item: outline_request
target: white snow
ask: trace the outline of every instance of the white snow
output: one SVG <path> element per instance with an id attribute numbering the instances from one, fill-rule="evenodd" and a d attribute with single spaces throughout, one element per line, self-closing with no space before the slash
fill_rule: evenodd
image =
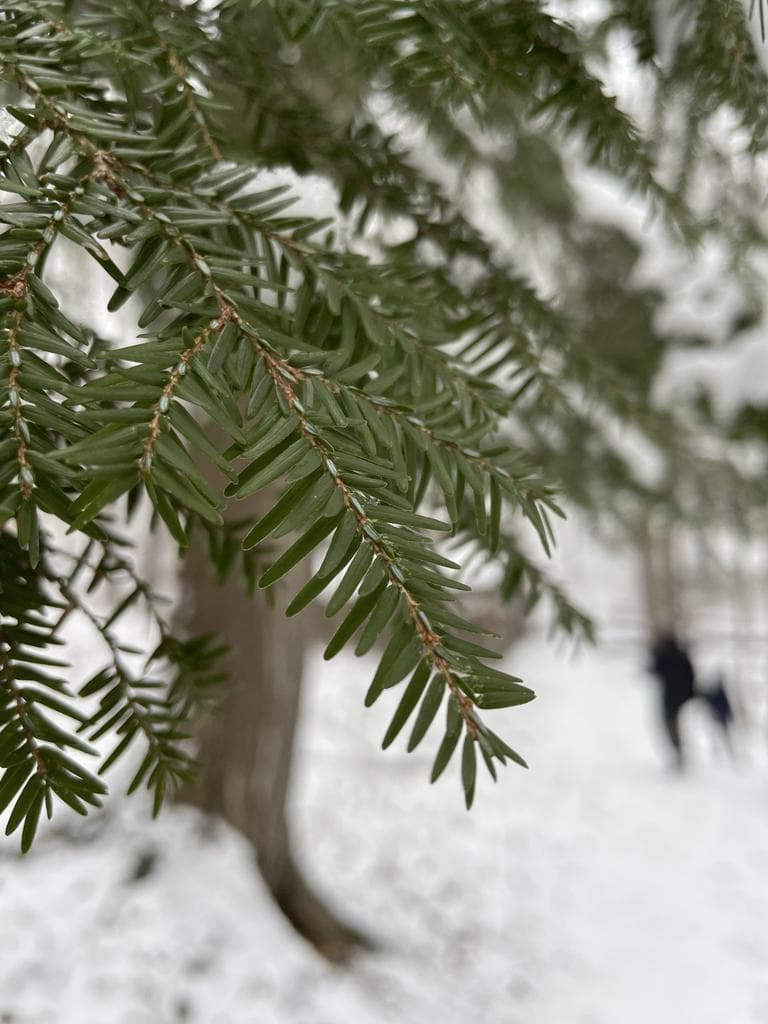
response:
<path id="1" fill-rule="evenodd" d="M 568 576 L 589 586 L 604 624 L 604 646 L 572 657 L 545 644 L 537 629 L 508 655 L 508 666 L 538 689 L 539 699 L 526 707 L 494 714 L 502 733 L 531 761 L 531 771 L 509 767 L 495 787 L 484 777 L 473 812 L 465 812 L 455 776 L 427 785 L 431 748 L 407 756 L 400 741 L 386 754 L 377 749 L 397 694 L 389 693 L 370 711 L 361 706 L 372 664 L 343 656 L 326 665 L 314 651 L 307 681 L 294 798 L 297 846 L 312 878 L 339 910 L 379 941 L 380 952 L 362 957 L 348 970 L 330 967 L 291 932 L 265 895 L 245 842 L 221 825 L 206 832 L 196 811 L 171 807 L 153 824 L 140 800 L 112 802 L 104 818 L 81 824 L 63 816 L 22 859 L 10 839 L 0 844 L 0 913 L 5 941 L 0 968 L 0 1020 L 21 1024 L 167 1024 L 186 1020 L 206 1024 L 401 1024 L 489 1022 L 496 1024 L 682 1024 L 762 1024 L 768 1017 L 768 872 L 768 834 L 764 702 L 753 701 L 735 764 L 725 758 L 701 710 L 691 706 L 684 721 L 693 764 L 682 778 L 669 772 L 656 726 L 655 685 L 644 673 L 631 560 L 572 539 L 560 564 Z M 155 869 L 139 881 L 131 877 L 147 851 L 157 854 Z M 764 677 L 753 659 L 746 683 L 762 698 Z M 702 634 L 695 652 L 710 660 L 716 645 Z"/>

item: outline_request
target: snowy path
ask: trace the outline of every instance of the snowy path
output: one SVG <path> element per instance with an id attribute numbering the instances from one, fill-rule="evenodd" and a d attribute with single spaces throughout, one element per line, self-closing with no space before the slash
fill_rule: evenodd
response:
<path id="1" fill-rule="evenodd" d="M 384 950 L 347 972 L 328 967 L 297 941 L 266 902 L 243 844 L 222 830 L 202 841 L 194 813 L 174 810 L 152 827 L 133 804 L 117 813 L 112 826 L 75 847 L 51 833 L 29 858 L 20 861 L 9 843 L 0 847 L 0 915 L 4 939 L 0 975 L 0 1021 L 16 1024 L 338 1024 L 420 1024 L 438 1018 L 442 1024 L 685 1024 L 763 1024 L 768 1018 L 768 776 L 763 763 L 732 765 L 714 757 L 703 736 L 694 736 L 694 766 L 684 779 L 666 774 L 654 734 L 651 681 L 638 673 L 631 657 L 589 651 L 567 663 L 531 639 L 511 653 L 510 664 L 537 687 L 541 699 L 508 715 L 508 735 L 534 765 L 530 772 L 509 769 L 497 787 L 482 785 L 474 812 L 465 813 L 455 777 L 427 786 L 429 754 L 377 751 L 389 709 L 360 707 L 366 667 L 348 659 L 317 667 L 309 683 L 302 763 L 296 801 L 300 846 L 316 880 L 348 914 L 378 937 Z M 143 850 L 160 845 L 156 870 L 143 880 L 130 881 Z M 702 729 L 693 714 L 688 732 Z"/>

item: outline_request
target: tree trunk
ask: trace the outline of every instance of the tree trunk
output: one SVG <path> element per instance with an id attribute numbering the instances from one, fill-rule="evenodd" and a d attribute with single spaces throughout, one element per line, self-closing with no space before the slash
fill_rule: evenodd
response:
<path id="1" fill-rule="evenodd" d="M 217 632 L 231 647 L 225 666 L 231 674 L 231 685 L 218 712 L 201 722 L 198 753 L 201 768 L 195 783 L 182 794 L 182 799 L 222 818 L 241 832 L 253 845 L 261 874 L 279 907 L 294 927 L 328 959 L 337 963 L 346 960 L 357 947 L 369 945 L 363 935 L 339 920 L 309 888 L 292 853 L 286 806 L 290 783 L 294 736 L 299 705 L 306 636 L 305 615 L 288 619 L 283 612 L 287 600 L 303 583 L 298 569 L 270 590 L 269 599 L 261 592 L 250 598 L 236 570 L 221 587 L 210 568 L 203 537 L 198 534 L 182 567 L 180 616 L 186 629 L 193 633 Z M 258 501 L 238 503 L 237 514 L 259 513 Z"/>
<path id="2" fill-rule="evenodd" d="M 686 624 L 682 599 L 673 528 L 667 523 L 655 519 L 652 512 L 641 516 L 636 525 L 635 536 L 640 565 L 644 608 L 650 636 L 654 637 L 667 630 L 685 630 Z"/>

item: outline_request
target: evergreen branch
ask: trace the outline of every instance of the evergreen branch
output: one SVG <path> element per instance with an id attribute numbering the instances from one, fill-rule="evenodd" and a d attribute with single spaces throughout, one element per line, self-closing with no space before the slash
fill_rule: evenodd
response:
<path id="1" fill-rule="evenodd" d="M 160 189 L 171 189 L 173 194 L 181 196 L 197 205 L 213 210 L 254 231 L 285 251 L 293 264 L 337 289 L 339 299 L 344 298 L 364 305 L 369 316 L 382 327 L 396 344 L 406 346 L 424 359 L 434 364 L 458 394 L 466 396 L 480 408 L 489 413 L 498 410 L 499 398 L 490 404 L 492 389 L 481 390 L 472 383 L 470 376 L 457 365 L 461 361 L 454 355 L 449 355 L 432 345 L 425 345 L 414 332 L 394 322 L 393 318 L 370 304 L 370 297 L 350 283 L 348 272 L 354 269 L 354 264 L 344 260 L 341 254 L 315 247 L 305 240 L 310 227 L 313 233 L 323 226 L 321 221 L 314 225 L 310 218 L 303 218 L 298 227 L 303 236 L 301 242 L 271 226 L 263 217 L 170 180 L 166 180 L 144 167 L 128 163 L 123 165 L 125 170 L 139 175 Z M 402 310 L 398 317 L 399 322 L 408 319 Z M 381 272 L 382 267 L 370 267 L 371 273 Z M 360 257 L 355 257 L 355 263 L 360 263 Z"/>
<path id="2" fill-rule="evenodd" d="M 221 153 L 218 145 L 212 135 L 209 127 L 197 101 L 196 93 L 189 81 L 188 73 L 173 47 L 162 44 L 162 50 L 166 56 L 169 66 L 179 81 L 183 91 L 185 102 L 191 116 L 198 126 L 206 146 L 214 160 L 221 160 Z"/>
<path id="3" fill-rule="evenodd" d="M 93 741 L 108 731 L 115 731 L 120 738 L 118 744 L 104 760 L 100 772 L 104 772 L 129 745 L 137 734 L 142 734 L 146 747 L 146 754 L 129 787 L 131 793 L 146 777 L 148 786 L 154 789 L 154 813 L 158 812 L 165 796 L 168 785 L 190 780 L 194 763 L 192 757 L 177 744 L 187 737 L 178 727 L 188 716 L 188 708 L 176 709 L 154 687 L 147 689 L 147 682 L 136 679 L 123 662 L 123 646 L 69 583 L 59 580 L 59 588 L 68 605 L 84 615 L 108 649 L 110 658 L 108 667 L 99 671 L 80 691 L 81 696 L 102 692 L 98 708 L 81 724 L 81 731 L 89 732 Z M 167 638 L 161 648 L 167 650 Z"/>
<path id="4" fill-rule="evenodd" d="M 479 702 L 491 698 L 475 692 L 485 680 L 492 679 L 492 702 L 517 703 L 533 695 L 500 672 L 490 676 L 477 659 L 484 651 L 443 631 L 435 632 L 425 610 L 387 544 L 372 525 L 355 489 L 350 487 L 330 458 L 330 449 L 321 443 L 308 420 L 289 383 L 290 372 L 261 344 L 260 355 L 289 409 L 298 412 L 301 434 L 318 452 L 347 513 L 351 513 L 364 546 L 370 549 L 378 564 L 383 566 L 388 583 L 401 601 L 426 659 L 427 673 L 436 672 L 431 694 L 437 694 L 436 683 L 447 686 L 470 740 L 476 744 L 485 733 L 475 710 Z M 227 322 L 243 322 L 232 297 L 215 283 L 215 273 L 198 251 L 197 246 L 175 224 L 173 232 L 149 203 L 121 176 L 118 157 L 107 153 L 89 139 L 84 124 L 75 124 L 76 144 L 99 168 L 94 180 L 105 185 L 120 200 L 129 200 L 145 221 L 152 224 L 165 242 L 181 249 L 188 264 L 203 280 L 205 288 L 212 287 L 220 313 L 227 309 Z M 179 367 L 189 365 L 209 336 L 204 329 L 185 349 L 180 362 L 167 378 L 160 400 L 154 407 L 144 450 L 145 463 L 152 453 L 158 437 L 161 418 L 170 408 L 171 400 L 184 374 Z M 440 576 L 422 569 L 420 574 L 425 592 L 437 602 L 442 587 L 448 584 Z M 369 695 L 370 701 L 376 698 L 394 669 L 391 656 L 383 659 Z M 126 681 L 121 665 L 116 656 L 107 682 Z M 428 453 L 435 473 L 440 477 L 443 472 L 440 461 L 430 446 Z M 408 558 L 421 562 L 425 557 L 423 542 L 414 532 L 413 539 L 419 541 L 419 554 L 412 552 Z M 428 721 L 423 715 L 412 739 L 412 745 L 421 738 Z M 132 269 L 125 278 L 126 291 L 138 283 L 137 275 Z M 109 727 L 124 725 L 119 712 L 109 720 Z M 467 802 L 471 803 L 474 787 L 467 787 Z M 407 543 L 398 530 L 397 543 L 402 547 Z M 389 651 L 400 635 L 397 631 L 390 642 Z M 399 681 L 401 673 L 399 669 L 389 684 Z M 446 495 L 451 491 L 448 485 L 441 479 Z M 150 744 L 150 756 L 158 751 Z M 134 268 L 143 260 L 140 253 Z M 102 709 L 99 715 L 101 719 L 108 709 Z M 157 502 L 150 487 L 150 496 Z"/>
<path id="5" fill-rule="evenodd" d="M 344 481 L 315 427 L 310 423 L 295 390 L 296 380 L 283 362 L 277 360 L 254 338 L 254 344 L 260 356 L 264 360 L 276 390 L 282 394 L 286 403 L 298 420 L 300 432 L 311 448 L 317 452 L 324 470 L 331 477 L 334 486 L 341 495 L 345 510 L 352 515 L 362 542 L 368 546 L 383 567 L 387 580 L 403 602 L 425 655 L 435 671 L 441 674 L 458 705 L 467 730 L 474 738 L 477 729 L 473 713 L 473 702 L 462 689 L 448 660 L 440 650 L 441 637 L 434 632 L 427 616 L 408 586 L 406 575 L 388 550 L 362 505 L 357 492 Z"/>
<path id="6" fill-rule="evenodd" d="M 162 641 L 171 640 L 172 636 L 165 621 L 156 606 L 164 599 L 154 592 L 146 580 L 142 579 L 131 562 L 117 554 L 115 549 L 117 542 L 108 535 L 98 540 L 90 538 L 79 555 L 53 544 L 47 543 L 47 550 L 50 556 L 67 560 L 73 565 L 66 578 L 69 587 L 77 592 L 79 574 L 86 569 L 91 574 L 87 590 L 91 590 L 100 582 L 112 582 L 112 577 L 124 577 L 131 582 L 131 594 L 109 614 L 108 622 L 111 626 L 140 596 Z M 67 618 L 78 608 L 68 601 L 52 631 L 59 636 Z M 61 578 L 57 572 L 46 576 L 53 585 Z M 100 546 L 101 555 L 96 562 L 90 561 L 92 553 Z"/>
<path id="7" fill-rule="evenodd" d="M 314 273 L 323 276 L 333 272 L 329 263 L 339 261 L 339 255 L 315 250 L 306 243 L 299 244 L 292 238 L 272 229 L 260 218 L 246 210 L 237 209 L 229 204 L 216 201 L 204 194 L 197 194 L 172 180 L 166 181 L 143 165 L 127 162 L 90 141 L 81 129 L 73 127 L 70 116 L 66 110 L 51 102 L 45 94 L 21 72 L 16 69 L 15 76 L 19 85 L 27 90 L 48 112 L 47 122 L 58 129 L 69 133 L 84 152 L 98 166 L 92 180 L 106 182 L 122 198 L 135 188 L 119 176 L 119 171 L 137 174 L 161 188 L 168 188 L 210 208 L 217 210 L 257 231 L 286 250 L 298 263 Z M 471 383 L 466 375 L 456 371 L 452 360 L 433 346 L 424 345 L 410 330 L 397 331 L 397 341 L 412 348 L 422 357 L 436 363 L 440 371 L 446 374 L 458 392 L 466 394 L 471 400 L 488 409 L 488 391 L 481 391 Z M 368 303 L 367 297 L 351 295 L 348 279 L 334 276 L 335 283 L 349 296 L 366 303 L 369 314 L 389 332 L 394 331 L 391 319 Z M 477 238 L 472 251 L 479 245 L 485 251 L 485 244 Z M 434 235 L 435 229 L 427 230 L 425 222 L 420 222 L 428 235 Z M 324 263 L 319 266 L 314 258 L 323 255 Z M 300 226 L 305 233 L 309 222 L 305 219 Z M 472 230 L 465 223 L 463 231 Z"/>
<path id="8" fill-rule="evenodd" d="M 86 618 L 93 628 L 94 632 L 102 639 L 109 653 L 112 667 L 116 677 L 120 679 L 126 691 L 125 681 L 128 675 L 127 671 L 121 663 L 122 653 L 120 643 L 110 630 L 106 628 L 98 616 L 71 584 L 68 580 L 60 579 L 58 583 L 58 588 L 66 602 L 65 612 L 68 616 L 72 611 L 78 611 Z M 147 740 L 152 742 L 152 737 L 147 733 Z M 79 565 L 85 564 L 78 560 Z"/>
<path id="9" fill-rule="evenodd" d="M 48 771 L 45 759 L 30 722 L 29 704 L 22 694 L 21 689 L 16 678 L 16 667 L 12 657 L 13 646 L 0 625 L 0 658 L 2 658 L 2 678 L 3 684 L 15 708 L 15 718 L 20 727 L 29 756 L 34 766 L 35 773 L 44 781 Z"/>
<path id="10" fill-rule="evenodd" d="M 143 215 L 157 225 L 160 233 L 170 243 L 185 249 L 195 264 L 207 276 L 208 264 L 176 227 L 172 231 L 165 215 L 160 219 L 156 212 L 121 174 L 121 170 L 138 174 L 162 187 L 166 183 L 142 167 L 125 162 L 89 139 L 82 128 L 73 127 L 65 110 L 50 101 L 46 95 L 18 69 L 12 69 L 18 84 L 29 92 L 47 111 L 46 123 L 70 135 L 77 146 L 92 163 L 93 169 L 89 175 L 89 180 L 105 183 L 120 199 L 131 198 Z M 400 343 L 412 348 L 419 356 L 436 364 L 440 372 L 445 374 L 457 391 L 488 411 L 494 407 L 488 404 L 489 390 L 480 391 L 465 374 L 454 367 L 455 358 L 448 358 L 433 346 L 425 345 L 409 330 L 396 330 L 390 318 L 367 303 L 367 298 L 354 296 L 349 292 L 349 283 L 342 278 L 336 282 L 350 298 L 365 302 L 369 315 L 381 324 Z M 202 196 L 204 203 L 250 225 L 283 247 L 310 270 L 326 275 L 330 269 L 325 265 L 319 267 L 313 262 L 307 247 L 297 245 L 294 240 L 266 228 L 262 221 L 255 222 L 247 216 L 247 211 L 236 210 L 226 204 L 214 204 L 210 197 Z M 188 196 L 199 201 L 201 197 L 188 192 Z M 180 190 L 178 184 L 171 182 L 173 190 Z"/>
<path id="11" fill-rule="evenodd" d="M 0 142 L 0 171 L 4 171 L 8 164 L 16 154 L 25 150 L 38 136 L 38 132 L 33 128 L 26 125 L 22 125 L 22 129 L 8 142 L 4 141 Z"/>
<path id="12" fill-rule="evenodd" d="M 8 395 L 13 423 L 13 431 L 17 445 L 17 460 L 19 465 L 18 484 L 22 497 L 26 502 L 31 498 L 34 485 L 34 477 L 28 461 L 27 447 L 31 442 L 29 429 L 24 419 L 23 406 L 23 394 L 19 378 L 23 360 L 22 347 L 18 338 L 23 321 L 32 276 L 39 262 L 53 243 L 75 197 L 78 190 L 74 190 L 61 202 L 54 202 L 55 209 L 50 218 L 42 224 L 39 237 L 24 256 L 22 269 L 0 280 L 0 292 L 9 296 L 13 302 L 10 322 L 6 328 L 9 364 Z"/>
<path id="13" fill-rule="evenodd" d="M 571 134 L 583 133 L 591 150 L 591 159 L 621 174 L 637 191 L 650 193 L 661 203 L 671 220 L 687 233 L 690 229 L 685 208 L 655 177 L 653 165 L 638 129 L 584 65 L 578 35 L 571 27 L 544 11 L 536 0 L 520 0 L 513 6 L 488 2 L 459 3 L 435 0 L 417 6 L 404 18 L 396 0 L 385 3 L 330 4 L 328 16 L 336 18 L 343 38 L 358 37 L 376 52 L 380 65 L 389 71 L 391 88 L 398 101 L 433 128 L 433 116 L 446 101 L 458 108 L 464 106 L 478 116 L 492 107 L 487 93 L 502 86 L 512 98 L 525 103 L 532 118 L 548 112 Z M 403 37 L 410 38 L 413 45 L 398 53 Z M 487 42 L 481 49 L 470 42 L 480 37 Z M 454 61 L 461 54 L 461 72 Z M 395 33 L 393 23 L 396 18 L 400 22 Z"/>
<path id="14" fill-rule="evenodd" d="M 221 311 L 220 316 L 204 327 L 182 353 L 178 363 L 170 373 L 154 410 L 149 426 L 149 431 L 145 440 L 138 473 L 142 475 L 151 469 L 155 444 L 159 435 L 162 417 L 168 412 L 176 390 L 183 377 L 186 373 L 191 361 L 212 337 L 219 336 L 228 323 L 234 323 L 237 315 L 231 307 L 225 304 L 217 291 Z"/>
<path id="15" fill-rule="evenodd" d="M 18 68 L 11 68 L 11 72 L 18 84 L 37 100 L 47 111 L 46 123 L 69 134 L 95 167 L 90 179 L 105 183 L 120 198 L 128 197 L 136 189 L 121 176 L 120 170 L 136 173 L 162 187 L 165 183 L 141 165 L 126 163 L 114 154 L 106 151 L 89 139 L 82 128 L 74 127 L 69 112 L 51 101 L 41 89 Z M 458 391 L 489 411 L 492 407 L 488 405 L 489 392 L 480 390 L 470 382 L 467 376 L 454 368 L 453 361 L 433 346 L 424 345 L 411 331 L 399 330 L 396 335 L 398 342 L 413 348 L 421 357 L 435 363 Z M 310 252 L 306 246 L 297 246 L 294 240 L 266 228 L 263 222 L 250 219 L 246 211 L 235 210 L 226 204 L 217 204 L 220 210 L 251 226 L 282 246 L 314 272 L 328 273 L 329 267 L 318 268 L 311 259 Z M 159 220 L 155 211 L 141 200 L 140 193 L 136 193 L 138 207 L 144 215 L 158 223 L 162 234 L 173 244 L 184 246 L 192 253 L 195 249 L 180 236 L 171 233 L 165 220 Z M 364 297 L 370 316 L 379 321 L 390 334 L 394 330 L 390 318 L 370 305 Z M 348 294 L 349 284 L 341 279 L 339 283 Z M 213 207 L 212 201 L 207 197 L 203 197 L 205 204 Z M 170 182 L 172 188 L 179 190 L 178 183 Z M 187 195 L 199 201 L 201 196 Z M 197 256 L 204 266 L 206 261 Z"/>
<path id="16" fill-rule="evenodd" d="M 57 670 L 68 668 L 67 664 L 49 656 L 49 648 L 62 642 L 50 625 L 49 611 L 62 605 L 44 592 L 41 573 L 47 573 L 44 557 L 34 570 L 22 553 L 16 540 L 3 531 L 0 535 L 3 570 L 3 585 L 0 594 L 0 695 L 0 719 L 4 727 L 0 731 L 0 765 L 4 769 L 0 787 L 0 812 L 13 804 L 7 820 L 6 835 L 23 825 L 21 840 L 22 851 L 32 844 L 43 806 L 51 817 L 53 794 L 83 814 L 86 802 L 98 807 L 105 788 L 102 783 L 69 756 L 66 749 L 74 749 L 91 755 L 94 751 L 44 712 L 50 708 L 57 714 L 82 723 L 83 716 L 73 703 L 64 681 L 57 677 Z"/>

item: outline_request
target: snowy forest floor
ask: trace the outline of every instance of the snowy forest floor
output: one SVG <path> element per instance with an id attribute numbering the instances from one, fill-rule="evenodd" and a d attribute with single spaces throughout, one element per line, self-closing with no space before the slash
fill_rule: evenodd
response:
<path id="1" fill-rule="evenodd" d="M 0 1020 L 6 1024 L 295 1024 L 421 1024 L 434 1018 L 444 1024 L 685 1024 L 763 1024 L 768 1018 L 768 773 L 760 736 L 743 737 L 736 763 L 725 758 L 699 709 L 690 707 L 684 725 L 691 750 L 691 768 L 680 777 L 667 769 L 657 728 L 654 683 L 643 673 L 641 650 L 616 644 L 567 658 L 533 634 L 510 651 L 509 667 L 536 687 L 540 698 L 526 707 L 496 714 L 502 733 L 531 761 L 531 772 L 509 767 L 496 786 L 484 777 L 473 812 L 465 812 L 455 775 L 428 786 L 430 751 L 378 750 L 395 693 L 368 712 L 361 705 L 369 666 L 348 657 L 325 665 L 314 651 L 307 684 L 294 800 L 297 846 L 312 878 L 340 910 L 374 936 L 381 948 L 347 969 L 331 968 L 293 934 L 267 899 L 244 842 L 220 825 L 205 830 L 195 811 L 171 807 L 153 824 L 140 801 L 113 802 L 101 820 L 50 828 L 25 859 L 9 839 L 0 844 L 0 916 L 4 941 L 0 967 Z"/>

